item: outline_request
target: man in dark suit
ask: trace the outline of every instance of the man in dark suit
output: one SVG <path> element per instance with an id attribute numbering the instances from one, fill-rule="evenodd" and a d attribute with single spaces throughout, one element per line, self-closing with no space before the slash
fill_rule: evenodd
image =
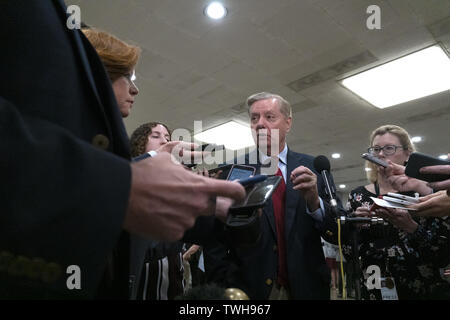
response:
<path id="1" fill-rule="evenodd" d="M 330 275 L 325 263 L 320 236 L 335 244 L 337 234 L 335 218 L 328 203 L 324 190 L 324 182 L 319 174 L 314 169 L 312 156 L 294 152 L 287 147 L 286 136 L 292 126 L 292 116 L 290 104 L 280 96 L 264 92 L 250 96 L 247 100 L 252 130 L 258 149 L 256 154 L 247 155 L 244 161 L 238 160 L 237 163 L 252 165 L 256 168 L 256 173 L 275 174 L 283 177 L 279 186 L 264 208 L 260 221 L 261 237 L 253 246 L 223 246 L 217 241 L 206 245 L 204 249 L 206 270 L 209 280 L 218 281 L 228 287 L 237 287 L 243 289 L 251 299 L 329 299 Z M 344 212 L 340 203 L 339 208 Z"/>
<path id="2" fill-rule="evenodd" d="M 17 0 L 13 1 L 0 1 L 0 39 L 4 45 L 0 51 L 0 279 L 0 298 L 91 298 L 95 297 L 128 298 L 128 232 L 151 238 L 173 241 L 181 238 L 185 230 L 193 225 L 197 216 L 215 213 L 216 194 L 238 199 L 244 196 L 244 189 L 236 183 L 218 184 L 214 181 L 194 174 L 173 163 L 168 152 L 130 165 L 129 158 L 129 143 L 109 79 L 96 52 L 79 30 L 66 27 L 67 16 L 64 1 Z"/>

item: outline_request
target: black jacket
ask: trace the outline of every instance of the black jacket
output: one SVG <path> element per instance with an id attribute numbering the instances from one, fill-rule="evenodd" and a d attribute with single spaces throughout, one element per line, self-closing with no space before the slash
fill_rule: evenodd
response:
<path id="1" fill-rule="evenodd" d="M 127 206 L 131 177 L 128 140 L 112 89 L 110 81 L 96 52 L 79 30 L 69 30 L 66 25 L 67 15 L 63 1 L 16 0 L 0 2 L 0 38 L 3 44 L 0 53 L 0 233 L 0 298 L 45 298 L 98 297 L 100 280 L 104 279 L 102 287 L 109 297 L 127 297 L 127 263 L 121 265 L 113 262 L 122 255 L 126 258 L 128 247 L 126 234 L 121 231 Z M 81 289 L 68 290 L 67 283 L 67 267 L 75 264 L 81 269 Z M 110 280 L 119 274 L 123 276 L 116 287 Z M 122 250 L 113 253 L 120 237 Z"/>

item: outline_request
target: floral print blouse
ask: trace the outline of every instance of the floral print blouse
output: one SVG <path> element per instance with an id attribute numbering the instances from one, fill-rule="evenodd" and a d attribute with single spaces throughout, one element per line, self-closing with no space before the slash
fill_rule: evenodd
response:
<path id="1" fill-rule="evenodd" d="M 368 276 L 365 271 L 369 265 L 376 265 L 380 267 L 381 277 L 393 277 L 399 300 L 416 299 L 450 299 L 450 283 L 441 276 L 439 269 L 445 267 L 450 261 L 450 219 L 440 218 L 412 217 L 419 225 L 415 233 L 409 234 L 386 222 L 384 224 L 360 226 L 358 234 L 360 266 L 363 273 L 360 277 L 362 299 L 382 300 L 381 289 L 373 289 L 369 290 L 365 284 Z M 350 191 L 347 208 L 351 213 L 361 206 L 370 207 L 373 202 L 369 197 L 377 197 L 362 186 Z M 348 262 L 350 262 L 351 245 L 348 241 L 343 250 Z"/>

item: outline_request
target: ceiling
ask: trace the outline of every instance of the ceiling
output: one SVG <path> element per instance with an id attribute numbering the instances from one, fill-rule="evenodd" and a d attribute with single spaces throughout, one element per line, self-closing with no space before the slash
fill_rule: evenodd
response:
<path id="1" fill-rule="evenodd" d="M 417 144 L 419 151 L 436 156 L 450 151 L 450 90 L 386 109 L 377 109 L 340 86 L 336 80 L 439 42 L 450 50 L 450 0 L 241 0 L 222 0 L 229 12 L 226 18 L 220 21 L 209 20 L 203 13 L 208 0 L 66 0 L 67 4 L 80 5 L 82 20 L 89 25 L 111 32 L 123 40 L 140 46 L 143 51 L 136 73 L 140 93 L 130 116 L 124 120 L 129 134 L 143 122 L 162 121 L 172 128 L 186 128 L 193 131 L 194 120 L 203 120 L 203 130 L 233 119 L 248 123 L 247 111 L 242 105 L 248 95 L 262 91 L 278 92 L 293 105 L 293 127 L 288 138 L 289 147 L 295 151 L 316 155 L 323 154 L 329 157 L 336 184 L 346 184 L 344 193 L 359 185 L 366 184 L 364 163 L 359 155 L 367 149 L 369 132 L 383 124 L 396 124 L 402 126 L 413 136 L 423 136 L 423 141 Z M 369 16 L 365 9 L 374 4 L 381 8 L 381 30 L 369 30 L 365 24 Z M 331 153 L 341 152 L 341 159 L 331 159 Z"/>

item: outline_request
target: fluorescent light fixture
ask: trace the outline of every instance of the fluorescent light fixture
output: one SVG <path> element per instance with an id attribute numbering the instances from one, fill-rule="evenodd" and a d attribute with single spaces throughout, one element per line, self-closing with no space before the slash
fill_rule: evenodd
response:
<path id="1" fill-rule="evenodd" d="M 194 139 L 210 144 L 224 145 L 226 149 L 234 150 L 238 150 L 246 147 L 255 146 L 250 127 L 241 124 L 234 121 L 230 121 L 223 124 L 194 135 Z"/>
<path id="2" fill-rule="evenodd" d="M 441 155 L 438 157 L 443 160 L 447 160 L 448 158 L 449 157 L 445 154 Z"/>
<path id="3" fill-rule="evenodd" d="M 411 140 L 413 143 L 421 142 L 422 141 L 422 137 L 418 136 L 414 136 L 416 137 L 412 137 Z"/>
<path id="4" fill-rule="evenodd" d="M 339 187 L 341 189 L 345 189 L 346 187 L 346 185 L 344 184 L 340 184 Z"/>
<path id="5" fill-rule="evenodd" d="M 334 153 L 330 156 L 334 159 L 338 159 L 342 156 L 338 153 Z"/>
<path id="6" fill-rule="evenodd" d="M 205 14 L 212 19 L 217 20 L 222 18 L 227 14 L 227 10 L 223 5 L 222 3 L 218 2 L 212 2 L 207 6 L 205 10 Z"/>
<path id="7" fill-rule="evenodd" d="M 365 171 L 367 172 L 372 171 L 372 169 L 367 167 L 365 167 Z"/>
<path id="8" fill-rule="evenodd" d="M 450 89 L 450 59 L 444 51 L 439 45 L 435 45 L 360 73 L 342 80 L 341 84 L 354 93 L 378 108 L 385 108 L 434 94 Z"/>

